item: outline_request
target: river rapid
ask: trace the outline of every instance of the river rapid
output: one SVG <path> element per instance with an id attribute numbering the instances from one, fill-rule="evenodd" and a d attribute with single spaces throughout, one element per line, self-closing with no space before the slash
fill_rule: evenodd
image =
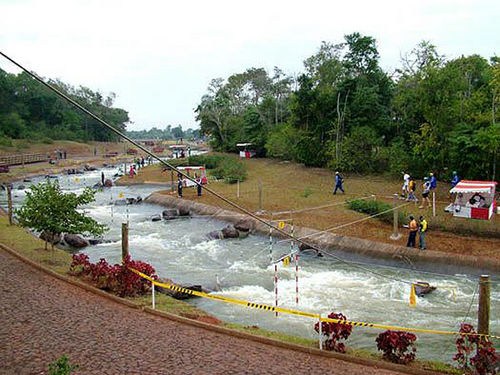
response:
<path id="1" fill-rule="evenodd" d="M 95 201 L 83 209 L 93 218 L 109 227 L 104 237 L 108 242 L 88 247 L 82 250 L 93 262 L 105 257 L 109 263 L 119 263 L 121 256 L 121 223 L 129 220 L 129 243 L 132 257 L 152 264 L 159 275 L 184 284 L 200 284 L 209 289 L 215 289 L 218 279 L 222 290 L 218 294 L 248 301 L 274 305 L 274 266 L 270 264 L 269 239 L 259 235 L 251 235 L 244 239 L 208 240 L 205 233 L 223 228 L 227 224 L 212 217 L 196 216 L 169 221 L 151 222 L 151 215 L 162 213 L 163 207 L 146 203 L 124 206 L 112 205 L 120 197 L 144 197 L 163 187 L 151 185 L 117 186 L 97 192 Z M 477 326 L 478 277 L 459 270 L 446 269 L 447 275 L 409 269 L 409 265 L 398 261 L 389 266 L 373 265 L 366 258 L 362 264 L 343 262 L 328 256 L 321 258 L 304 252 L 300 257 L 299 282 L 299 305 L 295 304 L 295 268 L 293 263 L 288 267 L 278 264 L 279 280 L 278 284 L 279 306 L 319 313 L 342 312 L 349 320 L 442 330 L 457 330 L 464 320 Z M 191 303 L 224 321 L 240 323 L 313 339 L 318 338 L 313 328 L 315 322 L 307 318 L 284 315 L 276 317 L 271 313 L 205 299 L 193 299 Z M 455 351 L 454 336 L 418 333 L 417 358 L 450 362 Z M 104 168 L 81 175 L 59 176 L 59 182 L 64 191 L 81 192 L 85 186 L 92 186 L 101 180 L 101 170 L 108 179 L 118 172 L 118 168 Z M 352 335 L 347 342 L 348 346 L 376 351 L 375 338 L 382 330 L 354 327 Z M 498 275 L 492 275 L 490 331 L 500 335 L 500 280 Z M 417 307 L 409 307 L 410 287 L 407 282 L 425 281 L 439 287 L 436 291 L 417 300 Z M 27 190 L 18 190 L 19 184 L 28 186 L 43 181 L 44 177 L 37 177 L 30 183 L 14 182 L 13 201 L 15 207 L 19 207 L 25 198 Z M 273 258 L 276 259 L 290 251 L 290 244 L 277 242 L 273 247 Z M 339 256 L 348 261 L 354 260 L 348 254 L 338 252 Z M 7 198 L 3 192 L 0 203 L 5 207 Z"/>

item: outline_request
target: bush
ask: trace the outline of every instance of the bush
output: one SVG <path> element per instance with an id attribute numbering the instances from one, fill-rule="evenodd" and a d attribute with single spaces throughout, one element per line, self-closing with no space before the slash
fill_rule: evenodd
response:
<path id="1" fill-rule="evenodd" d="M 71 374 L 74 370 L 78 369 L 80 367 L 77 365 L 71 365 L 67 356 L 65 355 L 64 355 L 54 363 L 49 365 L 49 375 L 67 375 Z"/>
<path id="2" fill-rule="evenodd" d="M 347 202 L 348 208 L 352 210 L 370 215 L 375 215 L 385 211 L 388 211 L 380 215 L 376 217 L 383 222 L 391 223 L 392 225 L 393 219 L 393 211 L 389 211 L 394 207 L 386 203 L 375 200 L 362 200 L 360 199 L 356 200 L 354 199 Z M 406 222 L 406 217 L 402 212 L 398 212 L 398 219 L 400 223 Z"/>
<path id="3" fill-rule="evenodd" d="M 197 155 L 189 157 L 189 165 L 204 165 L 208 169 L 212 169 L 211 175 L 219 179 L 224 179 L 228 183 L 243 182 L 247 175 L 245 164 L 236 158 L 224 155 Z"/>
<path id="4" fill-rule="evenodd" d="M 8 147 L 12 147 L 13 146 L 12 141 L 13 140 L 3 135 L 0 135 L 0 146 Z"/>
<path id="5" fill-rule="evenodd" d="M 463 371 L 468 372 L 473 367 L 476 374 L 484 375 L 489 374 L 497 374 L 496 363 L 499 358 L 491 341 L 486 338 L 475 335 L 461 335 L 456 339 L 457 353 L 453 358 L 453 360 L 457 361 Z M 464 323 L 461 323 L 460 333 L 468 333 L 472 334 L 476 333 L 472 325 Z M 477 353 L 474 357 L 470 358 L 472 353 Z"/>
<path id="6" fill-rule="evenodd" d="M 105 259 L 101 258 L 97 263 L 93 264 L 89 262 L 88 254 L 74 254 L 70 269 L 70 274 L 85 279 L 98 288 L 109 291 L 121 297 L 133 297 L 146 294 L 151 290 L 150 282 L 129 270 L 129 266 L 155 279 L 157 278 L 154 268 L 150 265 L 141 261 L 132 261 L 129 255 L 122 264 L 109 265 Z"/>
<path id="7" fill-rule="evenodd" d="M 339 343 L 340 339 L 347 340 L 350 335 L 352 331 L 352 326 L 346 324 L 330 322 L 321 322 L 322 334 L 327 337 L 324 342 L 324 348 L 327 350 L 339 352 L 344 353 L 346 352 L 346 348 L 344 343 Z M 347 318 L 341 313 L 335 313 L 333 312 L 328 315 L 328 318 L 332 319 L 347 320 Z M 317 322 L 314 327 L 315 331 L 319 333 L 319 322 Z"/>
<path id="8" fill-rule="evenodd" d="M 416 349 L 413 343 L 417 340 L 417 336 L 411 333 L 400 331 L 394 331 L 388 330 L 378 335 L 376 339 L 377 349 L 384 352 L 383 358 L 392 362 L 402 364 L 407 364 L 413 361 L 415 358 Z"/>

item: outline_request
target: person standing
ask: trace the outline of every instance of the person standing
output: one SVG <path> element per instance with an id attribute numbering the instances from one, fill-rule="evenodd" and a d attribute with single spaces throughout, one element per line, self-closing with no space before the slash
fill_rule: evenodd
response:
<path id="1" fill-rule="evenodd" d="M 418 225 L 415 219 L 411 214 L 409 217 L 409 226 L 408 224 L 409 231 L 409 235 L 406 247 L 413 247 L 414 249 L 416 242 L 416 236 L 418 229 Z"/>
<path id="2" fill-rule="evenodd" d="M 437 186 L 437 180 L 433 173 L 431 171 L 430 176 L 430 188 L 433 193 L 436 188 Z"/>
<path id="3" fill-rule="evenodd" d="M 425 236 L 428 226 L 427 222 L 424 216 L 420 216 L 419 221 L 419 247 L 421 250 L 425 250 L 426 249 Z"/>
<path id="4" fill-rule="evenodd" d="M 429 198 L 430 188 L 430 183 L 428 177 L 424 177 L 424 182 L 422 186 L 423 191 L 422 194 L 422 205 L 418 208 L 425 208 L 425 202 L 427 202 L 427 205 L 430 209 L 431 205 Z"/>
<path id="5" fill-rule="evenodd" d="M 453 171 L 453 173 L 451 181 L 451 188 L 453 189 L 460 181 L 461 180 L 456 171 Z"/>
<path id="6" fill-rule="evenodd" d="M 196 178 L 196 180 L 195 180 L 197 184 L 197 196 L 200 197 L 202 196 L 202 187 L 201 178 Z"/>
<path id="7" fill-rule="evenodd" d="M 407 197 L 406 201 L 414 201 L 415 203 L 418 202 L 418 198 L 415 196 L 416 186 L 416 182 L 410 177 L 409 183 L 408 186 L 408 199 Z"/>
<path id="8" fill-rule="evenodd" d="M 403 171 L 402 173 L 404 182 L 402 188 L 402 196 L 405 197 L 406 197 L 409 192 L 409 186 L 410 176 L 407 172 Z"/>
<path id="9" fill-rule="evenodd" d="M 333 194 L 336 194 L 337 190 L 339 189 L 344 195 L 345 193 L 343 186 L 343 178 L 337 170 L 335 173 L 335 188 Z"/>
<path id="10" fill-rule="evenodd" d="M 182 198 L 183 182 L 181 178 L 179 178 L 177 186 L 178 188 L 178 197 L 181 198 Z"/>

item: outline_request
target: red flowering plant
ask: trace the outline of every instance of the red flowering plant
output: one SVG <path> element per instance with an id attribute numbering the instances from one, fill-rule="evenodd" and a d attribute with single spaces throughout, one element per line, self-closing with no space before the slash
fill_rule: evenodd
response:
<path id="1" fill-rule="evenodd" d="M 344 343 L 338 342 L 341 340 L 347 340 L 350 335 L 352 331 L 352 326 L 347 324 L 330 322 L 321 322 L 322 326 L 322 335 L 326 336 L 324 343 L 324 348 L 327 350 L 339 352 L 344 353 L 346 352 L 346 348 Z M 348 319 L 341 313 L 335 313 L 333 312 L 328 315 L 328 318 L 332 319 L 336 319 L 344 321 Z M 319 333 L 319 322 L 317 322 L 314 327 L 315 331 Z"/>
<path id="2" fill-rule="evenodd" d="M 456 339 L 457 351 L 453 359 L 458 362 L 462 370 L 467 372 L 474 373 L 481 375 L 493 375 L 499 373 L 496 364 L 499 358 L 491 341 L 484 337 L 474 334 L 476 333 L 473 326 L 466 323 L 461 324 L 460 333 L 464 333 Z M 477 353 L 472 357 L 470 356 L 474 353 Z"/>
<path id="3" fill-rule="evenodd" d="M 153 267 L 145 262 L 132 260 L 128 255 L 122 264 L 109 265 L 106 260 L 102 258 L 96 263 L 91 263 L 87 254 L 74 254 L 70 268 L 70 274 L 83 278 L 98 288 L 107 290 L 121 297 L 135 296 L 147 294 L 151 289 L 151 282 L 141 277 L 129 269 L 132 268 L 145 274 L 156 280 L 157 276 Z"/>
<path id="4" fill-rule="evenodd" d="M 377 349 L 383 351 L 383 358 L 392 362 L 402 364 L 407 364 L 413 361 L 416 355 L 416 348 L 414 344 L 417 339 L 417 336 L 411 333 L 400 331 L 387 330 L 376 337 Z"/>

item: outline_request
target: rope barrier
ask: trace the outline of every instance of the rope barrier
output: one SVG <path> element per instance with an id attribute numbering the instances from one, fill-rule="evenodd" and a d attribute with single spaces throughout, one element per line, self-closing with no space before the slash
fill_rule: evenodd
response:
<path id="1" fill-rule="evenodd" d="M 157 286 L 163 287 L 181 293 L 238 305 L 256 309 L 278 313 L 279 312 L 286 314 L 305 317 L 326 322 L 336 323 L 362 327 L 386 329 L 437 334 L 472 336 L 478 336 L 487 338 L 500 339 L 500 335 L 491 335 L 475 333 L 463 333 L 454 331 L 440 330 L 400 326 L 388 325 L 374 323 L 325 318 L 321 317 L 321 314 L 307 312 L 291 309 L 250 302 L 202 292 L 195 291 L 171 284 L 161 283 L 155 280 L 151 277 L 139 271 L 129 267 L 129 270 L 133 272 Z"/>
<path id="2" fill-rule="evenodd" d="M 274 212 L 271 214 L 277 215 L 281 214 L 294 213 L 299 213 L 326 208 L 344 204 L 354 200 L 362 200 L 366 199 L 373 198 L 376 196 L 374 195 L 364 197 L 351 199 L 345 201 L 328 204 L 323 205 L 319 206 L 301 209 L 295 210 L 290 210 Z"/>

